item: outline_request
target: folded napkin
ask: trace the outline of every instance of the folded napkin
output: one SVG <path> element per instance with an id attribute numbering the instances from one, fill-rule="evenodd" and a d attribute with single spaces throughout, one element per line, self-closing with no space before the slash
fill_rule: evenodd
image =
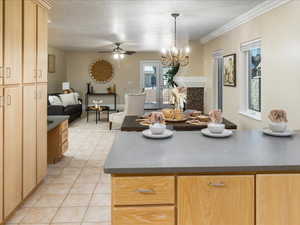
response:
<path id="1" fill-rule="evenodd" d="M 283 122 L 288 122 L 287 118 L 287 114 L 285 110 L 277 109 L 273 110 L 271 110 L 269 115 L 268 118 L 269 118 L 271 122 L 278 122 L 276 123 Z"/>
<path id="2" fill-rule="evenodd" d="M 222 114 L 221 110 L 213 110 L 209 112 L 209 116 L 212 122 L 215 123 L 222 123 Z"/>

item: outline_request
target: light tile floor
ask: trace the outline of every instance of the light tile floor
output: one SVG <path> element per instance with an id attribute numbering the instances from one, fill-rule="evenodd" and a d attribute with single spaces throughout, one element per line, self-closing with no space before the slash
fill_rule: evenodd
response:
<path id="1" fill-rule="evenodd" d="M 110 149 L 116 133 L 120 131 L 108 131 L 108 122 L 103 122 L 96 124 L 91 116 L 89 123 L 83 118 L 71 124 L 69 130 L 69 150 L 63 159 L 58 163 L 53 165 L 49 165 L 48 174 L 44 182 L 38 188 L 24 203 L 7 222 L 7 224 L 33 224 L 70 225 L 110 225 L 110 201 L 111 197 L 110 190 L 110 176 L 103 173 L 103 165 L 106 157 Z"/>

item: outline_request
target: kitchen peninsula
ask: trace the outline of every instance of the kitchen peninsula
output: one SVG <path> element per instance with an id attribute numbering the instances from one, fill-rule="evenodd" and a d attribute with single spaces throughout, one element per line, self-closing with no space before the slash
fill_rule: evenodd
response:
<path id="1" fill-rule="evenodd" d="M 204 137 L 198 132 L 176 132 L 173 138 L 161 140 L 153 140 L 144 138 L 141 133 L 133 132 L 123 132 L 119 134 L 105 163 L 104 172 L 112 174 L 112 225 L 130 225 L 134 224 L 143 225 L 149 224 L 158 225 L 229 225 L 269 225 L 282 225 L 299 224 L 300 216 L 298 212 L 300 205 L 300 137 L 298 133 L 288 138 L 282 138 L 267 136 L 258 131 L 236 131 L 232 137 L 223 139 L 216 139 Z"/>

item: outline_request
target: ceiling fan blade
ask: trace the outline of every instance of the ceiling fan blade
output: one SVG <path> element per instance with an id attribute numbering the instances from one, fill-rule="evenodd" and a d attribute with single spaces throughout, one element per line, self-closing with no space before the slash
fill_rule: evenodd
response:
<path id="1" fill-rule="evenodd" d="M 109 50 L 102 50 L 98 51 L 98 53 L 113 53 L 113 51 Z"/>
<path id="2" fill-rule="evenodd" d="M 125 53 L 124 54 L 128 55 L 132 55 L 136 53 L 136 51 L 125 51 Z"/>

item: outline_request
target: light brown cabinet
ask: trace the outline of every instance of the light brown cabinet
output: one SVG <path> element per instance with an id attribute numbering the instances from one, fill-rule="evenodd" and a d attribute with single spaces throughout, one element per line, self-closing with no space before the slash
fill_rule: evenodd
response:
<path id="1" fill-rule="evenodd" d="M 3 155 L 4 145 L 3 147 L 4 141 L 4 129 L 3 131 L 4 125 L 4 121 L 3 117 L 4 109 L 4 97 L 3 88 L 0 87 L 0 223 L 4 222 L 3 221 Z"/>
<path id="2" fill-rule="evenodd" d="M 27 119 L 23 119 L 23 199 L 27 197 L 29 193 L 33 190 L 37 183 L 36 174 L 37 176 L 36 167 L 36 157 L 37 151 L 36 147 L 37 137 L 36 139 L 37 134 L 36 129 L 37 118 L 37 114 L 36 85 L 31 85 L 29 86 L 23 86 L 23 117 Z"/>
<path id="3" fill-rule="evenodd" d="M 150 207 L 118 207 L 120 208 L 115 207 L 113 210 L 112 224 L 121 225 L 175 225 L 175 207 L 173 206 L 154 206 Z"/>
<path id="4" fill-rule="evenodd" d="M 257 215 L 256 220 L 256 225 L 296 225 L 300 224 L 300 215 L 299 211 L 300 207 L 300 174 L 281 174 L 279 175 L 257 175 L 256 186 L 256 197 L 257 195 L 256 203 L 256 207 Z"/>
<path id="5" fill-rule="evenodd" d="M 41 182 L 44 177 L 46 176 L 47 172 L 47 84 L 41 84 L 37 85 L 37 183 Z"/>
<path id="6" fill-rule="evenodd" d="M 3 0 L 0 0 L 0 85 L 4 84 L 3 83 L 4 74 L 3 65 L 4 67 L 3 62 Z"/>
<path id="7" fill-rule="evenodd" d="M 216 225 L 214 224 L 223 225 L 254 225 L 254 176 L 180 176 L 178 179 L 178 225 Z"/>
<path id="8" fill-rule="evenodd" d="M 175 204 L 175 176 L 149 176 L 147 177 L 114 177 L 112 181 L 113 183 L 112 187 L 113 187 L 112 193 L 113 197 L 113 205 L 122 205 L 120 206 L 129 205 L 142 205 L 165 204 Z"/>
<path id="9" fill-rule="evenodd" d="M 18 84 L 22 82 L 22 0 L 5 0 L 4 9 L 4 16 L 5 14 L 4 21 L 4 84 Z"/>
<path id="10" fill-rule="evenodd" d="M 47 152 L 47 160 L 49 164 L 53 164 L 57 162 L 62 158 L 64 153 L 68 150 L 68 119 L 66 119 L 66 120 L 60 123 L 57 127 L 52 130 L 48 132 L 47 139 L 48 143 L 47 144 L 48 147 Z"/>
<path id="11" fill-rule="evenodd" d="M 48 53 L 47 55 L 48 47 L 48 14 L 47 9 L 39 6 L 37 8 L 37 82 L 47 82 L 47 70 L 48 64 L 47 66 L 48 58 Z"/>
<path id="12" fill-rule="evenodd" d="M 37 58 L 36 47 L 37 43 L 36 41 L 37 37 L 36 33 L 37 15 L 37 5 L 31 0 L 28 0 L 24 1 L 24 24 L 23 31 L 24 29 L 23 38 L 23 50 L 24 48 L 23 55 L 24 53 L 23 62 L 23 83 L 32 83 L 36 82 L 36 77 L 37 73 L 36 62 Z"/>
<path id="13" fill-rule="evenodd" d="M 4 109 L 4 214 L 6 218 L 18 205 L 22 199 L 22 87 L 8 87 L 4 89 L 5 104 Z"/>

